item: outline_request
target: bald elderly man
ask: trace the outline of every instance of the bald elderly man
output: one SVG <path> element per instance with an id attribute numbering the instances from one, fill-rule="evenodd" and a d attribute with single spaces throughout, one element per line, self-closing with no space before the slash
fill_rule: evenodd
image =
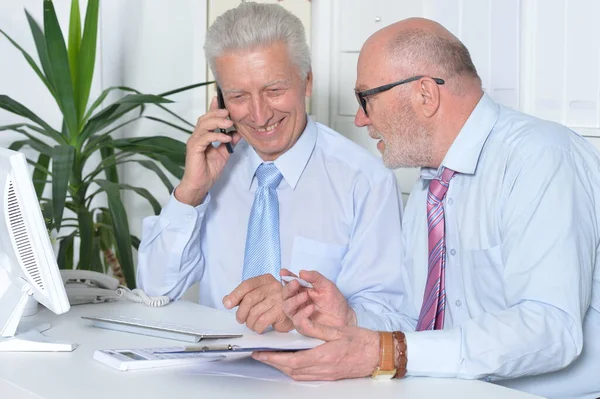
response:
<path id="1" fill-rule="evenodd" d="M 596 398 L 600 396 L 600 275 L 598 264 L 600 245 L 600 158 L 598 152 L 584 139 L 564 126 L 535 118 L 497 104 L 483 92 L 480 79 L 465 46 L 441 25 L 426 19 L 408 19 L 384 28 L 370 37 L 361 50 L 355 91 L 359 106 L 355 120 L 356 126 L 367 126 L 388 168 L 421 167 L 421 174 L 410 195 L 403 219 L 404 277 L 398 304 L 403 322 L 400 332 L 378 332 L 355 327 L 326 326 L 313 317 L 314 309 L 342 308 L 334 285 L 317 272 L 300 272 L 300 277 L 312 283 L 313 289 L 302 288 L 294 281 L 283 290 L 285 312 L 299 332 L 328 341 L 317 348 L 293 354 L 255 352 L 254 357 L 281 370 L 298 380 L 355 378 L 371 375 L 376 378 L 400 377 L 404 375 L 482 379 L 551 398 Z"/>

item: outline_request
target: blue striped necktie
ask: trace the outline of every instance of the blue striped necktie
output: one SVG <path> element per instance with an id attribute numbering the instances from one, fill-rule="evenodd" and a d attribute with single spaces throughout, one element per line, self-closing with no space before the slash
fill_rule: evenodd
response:
<path id="1" fill-rule="evenodd" d="M 262 163 L 257 169 L 255 175 L 258 181 L 258 185 L 248 223 L 243 270 L 243 280 L 270 273 L 278 280 L 281 266 L 279 222 L 279 204 L 276 190 L 282 179 L 282 175 L 273 163 Z"/>

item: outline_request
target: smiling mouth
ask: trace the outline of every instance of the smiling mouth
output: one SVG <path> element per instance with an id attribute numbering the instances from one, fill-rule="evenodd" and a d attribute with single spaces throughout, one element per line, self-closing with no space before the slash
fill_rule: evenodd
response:
<path id="1" fill-rule="evenodd" d="M 264 128 L 258 128 L 254 129 L 258 132 L 262 132 L 261 133 L 273 131 L 280 123 L 282 121 L 279 121 L 274 124 L 271 125 Z"/>

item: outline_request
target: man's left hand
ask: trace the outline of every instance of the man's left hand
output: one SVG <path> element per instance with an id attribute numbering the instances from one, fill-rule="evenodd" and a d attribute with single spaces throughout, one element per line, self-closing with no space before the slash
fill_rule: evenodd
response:
<path id="1" fill-rule="evenodd" d="M 314 310 L 314 305 L 310 305 L 297 313 L 294 319 L 296 325 L 303 334 L 323 340 L 327 342 L 313 349 L 293 353 L 277 352 L 256 352 L 252 355 L 254 359 L 272 366 L 280 370 L 295 380 L 336 380 L 350 378 L 358 378 L 370 375 L 379 363 L 379 332 L 356 327 L 347 327 L 339 328 L 327 326 L 311 321 L 310 316 Z"/>
<path id="2" fill-rule="evenodd" d="M 227 309 L 231 309 L 237 306 L 236 318 L 239 323 L 245 323 L 251 330 L 261 333 L 271 324 L 276 331 L 285 332 L 292 330 L 294 327 L 291 321 L 284 313 L 282 309 L 283 302 L 282 293 L 282 284 L 270 274 L 265 274 L 244 281 L 229 294 L 223 298 L 223 304 Z"/>

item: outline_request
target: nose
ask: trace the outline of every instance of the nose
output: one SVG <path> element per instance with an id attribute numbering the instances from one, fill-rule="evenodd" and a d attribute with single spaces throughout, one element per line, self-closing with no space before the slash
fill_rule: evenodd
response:
<path id="1" fill-rule="evenodd" d="M 359 106 L 355 116 L 354 122 L 357 127 L 362 127 L 366 126 L 370 124 L 370 121 L 368 117 L 365 113 L 363 109 Z"/>
<path id="2" fill-rule="evenodd" d="M 250 114 L 253 122 L 256 126 L 260 126 L 264 127 L 271 118 L 272 118 L 273 114 L 272 110 L 269 105 L 268 102 L 263 99 L 262 96 L 257 96 L 251 100 L 251 107 Z"/>

